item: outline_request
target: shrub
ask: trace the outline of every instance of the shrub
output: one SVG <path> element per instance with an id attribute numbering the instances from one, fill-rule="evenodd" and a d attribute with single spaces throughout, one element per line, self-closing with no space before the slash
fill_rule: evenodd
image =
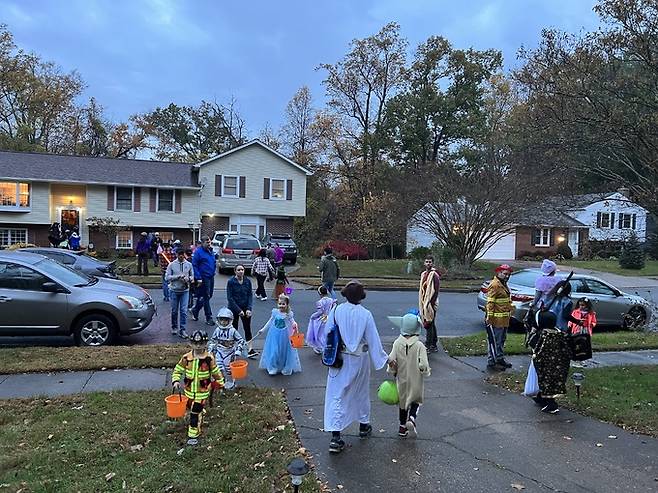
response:
<path id="1" fill-rule="evenodd" d="M 426 256 L 432 252 L 431 248 L 422 246 L 420 246 L 411 250 L 409 254 L 409 258 L 413 260 L 418 260 L 423 261 Z"/>
<path id="2" fill-rule="evenodd" d="M 314 249 L 313 253 L 314 257 L 318 258 L 322 256 L 325 247 L 327 246 L 331 247 L 336 258 L 346 260 L 367 260 L 369 257 L 367 248 L 360 244 L 353 242 L 342 240 L 335 240 L 326 243 Z"/>
<path id="3" fill-rule="evenodd" d="M 613 240 L 589 240 L 583 243 L 582 250 L 582 258 L 587 260 L 594 259 L 608 259 L 611 257 L 620 257 L 624 242 Z"/>
<path id="4" fill-rule="evenodd" d="M 634 269 L 638 270 L 644 268 L 645 264 L 645 253 L 643 247 L 638 240 L 637 235 L 633 232 L 625 243 L 619 258 L 619 264 L 622 269 Z"/>
<path id="5" fill-rule="evenodd" d="M 562 256 L 563 258 L 568 260 L 573 258 L 573 254 L 571 249 L 567 243 L 566 241 L 561 241 L 563 242 L 560 242 L 557 248 L 557 254 Z"/>

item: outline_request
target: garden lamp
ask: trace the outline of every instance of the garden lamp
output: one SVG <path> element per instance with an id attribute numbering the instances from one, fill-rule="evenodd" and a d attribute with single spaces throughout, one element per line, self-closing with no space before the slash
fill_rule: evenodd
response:
<path id="1" fill-rule="evenodd" d="M 585 376 L 581 373 L 577 372 L 572 374 L 572 379 L 576 388 L 578 401 L 580 398 L 580 392 L 581 386 L 585 378 Z"/>
<path id="2" fill-rule="evenodd" d="M 291 476 L 291 481 L 294 488 L 294 492 L 297 493 L 305 475 L 309 473 L 309 467 L 305 461 L 301 458 L 294 458 L 287 467 L 287 471 Z"/>

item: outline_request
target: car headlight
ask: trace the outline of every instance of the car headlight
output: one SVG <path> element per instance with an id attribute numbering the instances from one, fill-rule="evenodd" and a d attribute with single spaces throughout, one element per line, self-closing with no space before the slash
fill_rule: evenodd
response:
<path id="1" fill-rule="evenodd" d="M 142 301 L 135 297 L 126 295 L 120 295 L 116 297 L 130 307 L 130 309 L 141 309 L 144 307 L 144 303 Z"/>

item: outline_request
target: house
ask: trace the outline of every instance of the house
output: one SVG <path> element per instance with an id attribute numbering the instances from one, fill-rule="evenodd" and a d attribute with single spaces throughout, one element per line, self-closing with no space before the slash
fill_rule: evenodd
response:
<path id="1" fill-rule="evenodd" d="M 245 233 L 292 232 L 294 217 L 305 217 L 306 177 L 311 173 L 259 141 L 255 140 L 197 165 L 141 160 L 116 159 L 0 151 L 0 246 L 22 243 L 48 244 L 48 229 L 53 222 L 60 222 L 64 230 L 79 227 L 82 245 L 93 242 L 96 248 L 132 249 L 141 231 L 158 231 L 164 240 L 177 238 L 186 243 L 203 234 L 211 234 L 217 229 L 230 229 Z M 89 228 L 88 219 L 94 217 L 114 217 L 127 227 L 111 239 Z"/>

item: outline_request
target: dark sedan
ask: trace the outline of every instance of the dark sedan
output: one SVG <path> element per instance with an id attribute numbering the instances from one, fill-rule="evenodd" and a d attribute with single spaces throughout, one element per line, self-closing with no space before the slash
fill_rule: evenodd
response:
<path id="1" fill-rule="evenodd" d="M 87 255 L 80 251 L 75 251 L 58 248 L 46 247 L 29 247 L 18 250 L 43 255 L 54 260 L 63 265 L 82 272 L 87 275 L 104 278 L 118 279 L 115 270 L 115 261 L 107 262 L 101 261 Z"/>

